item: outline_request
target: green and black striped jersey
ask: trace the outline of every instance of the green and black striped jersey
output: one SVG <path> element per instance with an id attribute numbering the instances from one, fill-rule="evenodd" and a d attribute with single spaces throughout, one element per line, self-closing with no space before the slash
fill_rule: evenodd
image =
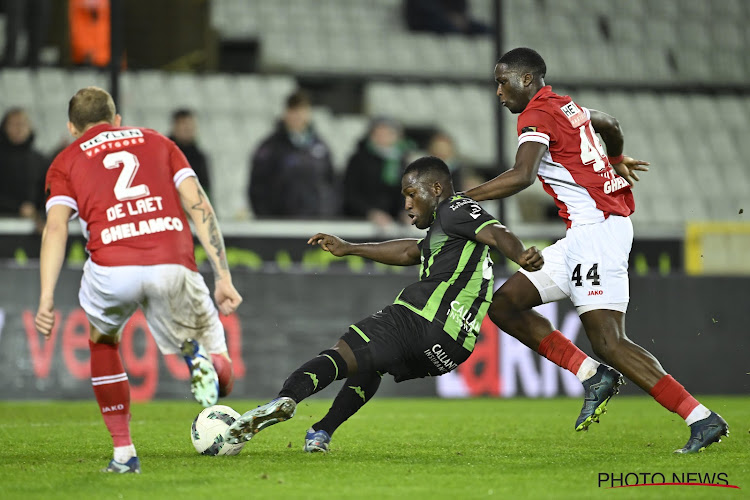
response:
<path id="1" fill-rule="evenodd" d="M 419 281 L 403 289 L 395 301 L 428 320 L 443 324 L 446 332 L 467 350 L 472 351 L 483 319 L 487 312 L 493 292 L 493 272 L 488 246 L 476 241 L 476 234 L 485 226 L 499 222 L 472 199 L 462 195 L 455 195 L 439 204 L 434 219 L 424 239 L 419 242 L 421 257 Z"/>

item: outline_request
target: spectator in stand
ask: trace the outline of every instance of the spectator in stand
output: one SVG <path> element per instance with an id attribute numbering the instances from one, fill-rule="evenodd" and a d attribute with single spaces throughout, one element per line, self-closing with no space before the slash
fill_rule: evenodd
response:
<path id="1" fill-rule="evenodd" d="M 410 30 L 432 32 L 439 34 L 464 34 L 471 35 L 492 33 L 492 28 L 471 17 L 468 0 L 405 0 L 404 7 L 404 13 L 407 25 Z"/>
<path id="2" fill-rule="evenodd" d="M 256 216 L 306 218 L 330 217 L 337 214 L 338 206 L 333 167 L 329 148 L 313 127 L 311 119 L 311 100 L 305 92 L 298 90 L 288 96 L 283 116 L 273 133 L 263 140 L 251 158 L 251 172 L 248 190 L 249 203 Z"/>
<path id="3" fill-rule="evenodd" d="M 437 130 L 430 138 L 427 144 L 427 154 L 439 158 L 444 161 L 449 168 L 454 182 L 455 189 L 459 192 L 464 192 L 489 180 L 489 177 L 479 169 L 466 164 L 461 158 L 457 150 L 453 137 L 446 132 Z M 479 204 L 486 210 L 492 212 L 498 212 L 498 203 L 494 201 L 484 201 Z"/>
<path id="4" fill-rule="evenodd" d="M 191 167 L 196 174 L 201 185 L 209 197 L 211 197 L 210 180 L 206 156 L 197 144 L 196 138 L 197 134 L 197 122 L 194 113 L 188 109 L 177 109 L 172 116 L 172 123 L 169 138 L 176 143 L 187 159 Z"/>
<path id="5" fill-rule="evenodd" d="M 0 174 L 4 180 L 0 184 L 0 216 L 9 217 L 20 217 L 38 221 L 39 207 L 43 202 L 43 178 L 49 161 L 39 152 L 33 148 L 34 135 L 30 118 L 23 108 L 15 107 L 7 110 L 0 123 Z"/>
<path id="6" fill-rule="evenodd" d="M 5 38 L 5 50 L 1 66 L 28 66 L 35 69 L 39 64 L 39 54 L 46 40 L 52 5 L 50 0 L 4 0 L 6 21 Z M 27 41 L 25 58 L 21 61 L 17 48 L 21 32 L 25 32 Z"/>
<path id="7" fill-rule="evenodd" d="M 401 192 L 401 179 L 407 160 L 407 156 L 410 149 L 408 142 L 404 140 L 401 125 L 391 118 L 379 117 L 373 120 L 366 135 L 359 142 L 357 149 L 348 162 L 344 180 L 344 216 L 366 218 L 383 229 L 396 224 L 403 211 L 403 198 Z"/>
<path id="8" fill-rule="evenodd" d="M 427 154 L 442 159 L 448 166 L 452 175 L 456 189 L 460 192 L 480 184 L 489 179 L 484 179 L 481 175 L 472 168 L 463 164 L 459 157 L 455 143 L 452 137 L 447 133 L 443 131 L 436 131 L 430 138 L 427 145 Z"/>

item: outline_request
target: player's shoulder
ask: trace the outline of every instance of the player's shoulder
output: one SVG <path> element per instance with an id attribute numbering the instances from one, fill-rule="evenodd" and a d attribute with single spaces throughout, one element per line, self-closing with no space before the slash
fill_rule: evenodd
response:
<path id="1" fill-rule="evenodd" d="M 569 95 L 562 95 L 549 91 L 530 102 L 522 114 L 526 113 L 523 118 L 519 118 L 518 128 L 524 131 L 536 131 L 535 127 L 526 127 L 536 122 L 543 123 L 547 123 L 549 128 L 557 125 L 568 124 L 575 129 L 586 123 L 590 118 L 589 110 L 576 102 Z M 565 130 L 569 127 L 561 127 Z"/>
<path id="2" fill-rule="evenodd" d="M 151 128 L 133 126 L 135 127 L 124 127 L 120 129 L 136 135 L 140 133 L 140 135 L 137 139 L 133 141 L 133 145 L 143 145 L 147 150 L 152 152 L 157 151 L 175 151 L 180 149 L 173 140 L 167 136 Z"/>
<path id="3" fill-rule="evenodd" d="M 450 221 L 458 221 L 466 218 L 466 214 L 471 215 L 474 219 L 478 214 L 482 213 L 482 209 L 476 201 L 462 193 L 456 193 L 448 198 L 446 201 L 438 206 L 437 215 L 444 223 L 450 223 Z"/>
<path id="4" fill-rule="evenodd" d="M 83 152 L 80 146 L 83 141 L 79 138 L 66 146 L 55 155 L 50 164 L 50 170 L 67 170 L 76 156 Z"/>
<path id="5" fill-rule="evenodd" d="M 446 203 L 439 205 L 445 211 L 454 212 L 462 207 L 473 204 L 476 204 L 477 202 L 463 193 L 455 193 L 446 200 Z"/>
<path id="6" fill-rule="evenodd" d="M 110 135 L 108 138 L 113 138 L 118 139 L 123 142 L 130 139 L 133 143 L 143 143 L 141 139 L 147 139 L 150 141 L 157 141 L 169 143 L 173 141 L 163 134 L 151 128 L 133 125 L 133 126 L 124 125 L 119 127 L 113 127 L 103 132 Z"/>
<path id="7" fill-rule="evenodd" d="M 168 143 L 174 143 L 171 139 L 165 135 L 153 129 L 146 127 L 135 127 L 121 127 L 124 129 L 136 131 L 136 130 L 140 132 L 144 138 L 152 139 Z"/>
<path id="8" fill-rule="evenodd" d="M 439 205 L 437 210 L 436 219 L 444 232 L 449 236 L 464 239 L 475 239 L 475 236 L 479 230 L 488 224 L 496 220 L 492 215 L 485 211 L 483 207 L 475 200 L 462 193 L 458 193 L 451 196 Z"/>

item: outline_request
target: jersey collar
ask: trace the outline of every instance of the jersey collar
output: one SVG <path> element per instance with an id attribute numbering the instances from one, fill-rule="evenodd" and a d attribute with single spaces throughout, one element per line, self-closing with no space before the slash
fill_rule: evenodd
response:
<path id="1" fill-rule="evenodd" d="M 533 102 L 546 96 L 553 93 L 550 85 L 547 85 L 538 90 L 537 92 L 532 98 L 529 102 L 530 106 Z"/>

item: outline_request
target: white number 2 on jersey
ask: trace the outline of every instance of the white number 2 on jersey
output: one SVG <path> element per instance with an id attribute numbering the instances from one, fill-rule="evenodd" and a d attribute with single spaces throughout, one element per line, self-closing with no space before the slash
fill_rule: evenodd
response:
<path id="1" fill-rule="evenodd" d="M 595 172 L 600 172 L 606 168 L 606 164 L 603 160 L 605 154 L 601 145 L 594 131 L 589 122 L 588 127 L 585 124 L 579 127 L 581 143 L 581 152 L 580 156 L 581 160 L 584 165 L 592 165 Z M 590 134 L 587 134 L 587 128 L 590 128 Z"/>
<path id="2" fill-rule="evenodd" d="M 114 169 L 122 167 L 122 171 L 118 178 L 114 188 L 114 193 L 118 201 L 123 201 L 143 197 L 149 195 L 149 187 L 145 184 L 131 186 L 139 167 L 139 162 L 137 157 L 132 153 L 125 151 L 118 151 L 105 156 L 103 160 L 104 166 L 108 169 Z"/>

